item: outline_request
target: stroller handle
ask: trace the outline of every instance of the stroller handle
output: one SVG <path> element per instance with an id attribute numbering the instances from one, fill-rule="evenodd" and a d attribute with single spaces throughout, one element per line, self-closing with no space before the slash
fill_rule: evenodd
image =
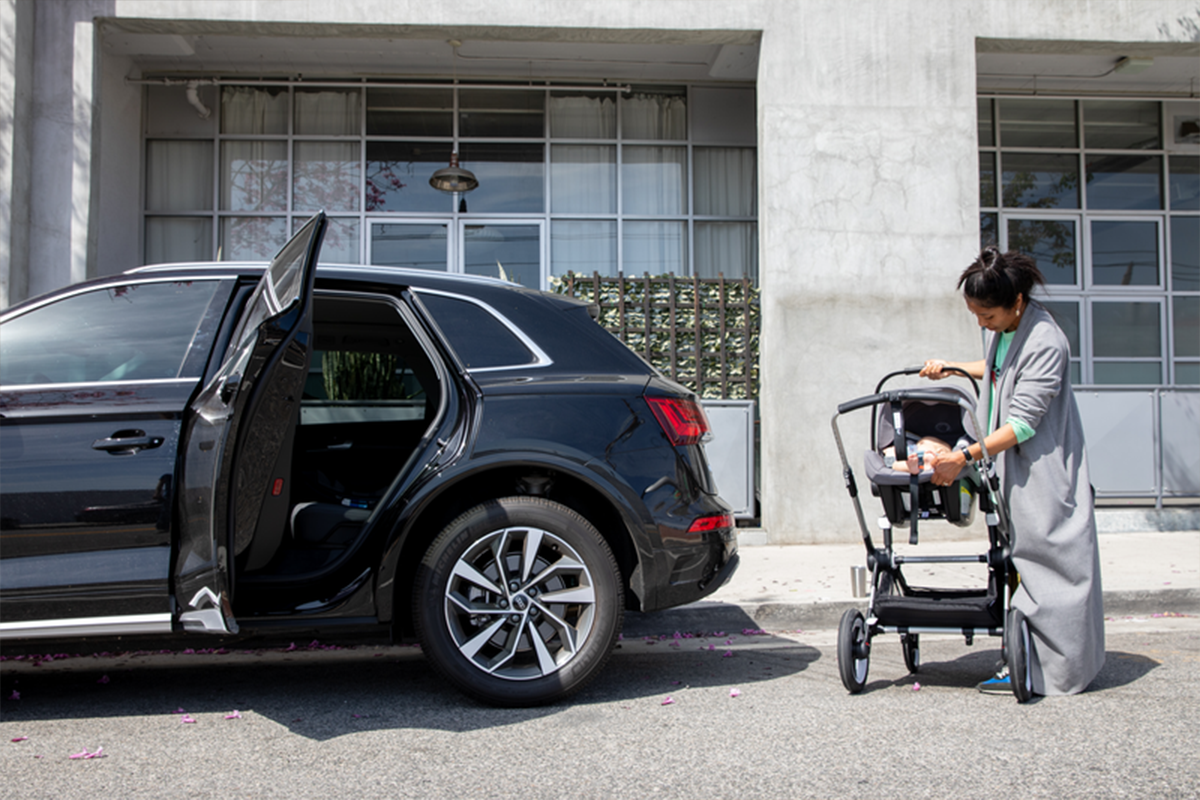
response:
<path id="1" fill-rule="evenodd" d="M 895 376 L 919 374 L 924 369 L 924 365 L 917 365 L 894 371 L 885 375 L 880 380 L 875 388 L 875 392 L 879 393 L 886 382 Z M 966 371 L 958 367 L 946 366 L 943 371 L 948 372 L 956 373 L 967 379 L 973 387 L 976 398 L 980 398 L 980 390 L 976 379 Z"/>
<path id="2" fill-rule="evenodd" d="M 847 401 L 837 406 L 838 416 L 868 406 L 874 406 L 895 401 L 912 400 L 923 400 L 935 402 L 953 402 L 969 411 L 973 410 L 960 395 L 955 395 L 935 389 L 903 389 L 881 392 Z"/>

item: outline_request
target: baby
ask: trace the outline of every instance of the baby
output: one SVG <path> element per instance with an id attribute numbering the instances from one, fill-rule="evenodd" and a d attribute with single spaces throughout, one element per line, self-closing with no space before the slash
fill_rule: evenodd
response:
<path id="1" fill-rule="evenodd" d="M 894 456 L 895 450 L 894 446 L 887 447 L 882 452 L 886 464 L 890 463 L 893 469 L 912 474 L 918 474 L 923 471 L 932 472 L 933 466 L 929 459 L 931 455 L 941 456 L 951 453 L 951 446 L 939 438 L 928 436 L 920 438 L 915 444 L 908 445 L 908 455 L 906 461 L 897 461 Z"/>

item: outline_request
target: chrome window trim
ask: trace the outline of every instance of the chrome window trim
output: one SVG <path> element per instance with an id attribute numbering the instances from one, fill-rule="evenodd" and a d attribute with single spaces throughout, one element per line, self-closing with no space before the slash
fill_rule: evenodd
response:
<path id="1" fill-rule="evenodd" d="M 18 622 L 0 623 L 0 637 L 16 639 L 28 639 L 85 636 L 105 636 L 170 633 L 172 629 L 172 615 L 168 612 L 152 614 L 37 620 Z"/>
<path id="2" fill-rule="evenodd" d="M 9 391 L 59 391 L 99 387 L 112 388 L 110 387 L 137 385 L 139 386 L 177 384 L 182 385 L 193 384 L 201 379 L 200 375 L 169 379 L 158 379 L 136 380 L 57 383 L 27 384 L 0 384 L 0 390 Z"/>
<path id="3" fill-rule="evenodd" d="M 467 368 L 467 373 L 480 373 L 527 368 L 544 368 L 553 365 L 553 360 L 523 331 L 514 323 L 496 309 L 485 302 L 469 296 L 440 290 L 411 287 L 411 291 L 415 294 L 435 295 L 472 303 L 484 310 L 496 319 L 526 347 L 534 355 L 534 361 L 518 364 L 477 368 Z"/>

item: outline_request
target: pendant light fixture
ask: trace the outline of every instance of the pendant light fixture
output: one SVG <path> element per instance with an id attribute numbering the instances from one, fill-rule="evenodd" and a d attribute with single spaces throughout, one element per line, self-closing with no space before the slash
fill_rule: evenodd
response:
<path id="1" fill-rule="evenodd" d="M 478 187 L 479 181 L 471 171 L 461 168 L 458 162 L 458 154 L 455 152 L 451 154 L 449 166 L 437 170 L 430 176 L 429 183 L 435 189 L 445 192 L 468 192 Z"/>

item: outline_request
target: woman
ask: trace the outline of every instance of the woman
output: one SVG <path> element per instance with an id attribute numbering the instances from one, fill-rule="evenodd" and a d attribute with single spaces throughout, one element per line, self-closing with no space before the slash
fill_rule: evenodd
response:
<path id="1" fill-rule="evenodd" d="M 968 307 L 984 330 L 985 359 L 969 363 L 928 360 L 920 374 L 935 380 L 952 375 L 945 368 L 958 366 L 989 386 L 987 451 L 996 458 L 1004 495 L 1009 499 L 1013 541 L 1012 558 L 1021 580 L 1011 602 L 1027 616 L 1033 640 L 1030 662 L 1033 692 L 1046 696 L 1083 692 L 1104 663 L 1104 625 L 1099 558 L 1093 502 L 1080 419 L 1069 380 L 1069 344 L 1047 310 L 1029 295 L 1045 280 L 1030 256 L 989 246 L 958 279 Z M 949 485 L 970 459 L 982 458 L 978 442 L 968 449 L 935 458 L 933 483 Z M 1007 669 L 979 686 L 982 692 L 1009 692 Z"/>

